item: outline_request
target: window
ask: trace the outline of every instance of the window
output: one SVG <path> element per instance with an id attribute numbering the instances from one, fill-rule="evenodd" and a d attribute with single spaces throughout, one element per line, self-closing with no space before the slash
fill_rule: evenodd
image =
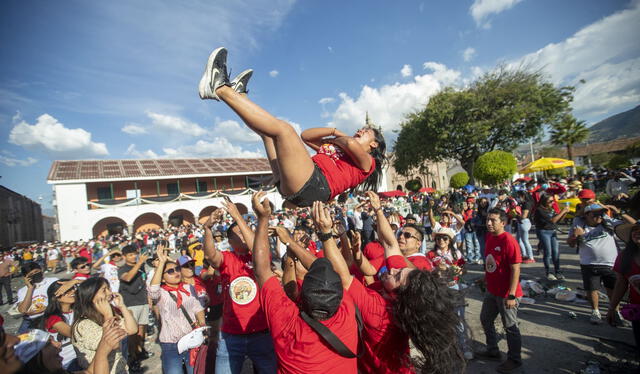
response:
<path id="1" fill-rule="evenodd" d="M 113 199 L 113 197 L 112 192 L 110 187 L 99 187 L 97 190 L 98 200 L 109 200 Z"/>
<path id="2" fill-rule="evenodd" d="M 177 183 L 170 183 L 168 184 L 167 185 L 167 191 L 168 195 L 177 195 L 181 192 L 179 192 L 179 187 Z"/>
<path id="3" fill-rule="evenodd" d="M 207 192 L 207 183 L 204 181 L 198 181 L 197 184 L 197 191 L 200 192 Z"/>

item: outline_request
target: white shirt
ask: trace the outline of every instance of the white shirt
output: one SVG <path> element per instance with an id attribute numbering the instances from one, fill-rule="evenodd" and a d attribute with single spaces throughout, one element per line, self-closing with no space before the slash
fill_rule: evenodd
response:
<path id="1" fill-rule="evenodd" d="M 106 279 L 109 282 L 112 292 L 119 292 L 119 288 L 120 282 L 118 275 L 118 267 L 109 263 L 103 263 L 100 267 L 100 272 L 102 277 Z"/>
<path id="2" fill-rule="evenodd" d="M 29 316 L 29 318 L 36 318 L 42 316 L 44 311 L 48 304 L 47 288 L 53 283 L 59 279 L 46 277 L 41 282 L 36 285 L 32 294 L 32 301 L 31 306 L 28 311 L 40 311 L 42 312 Z M 17 300 L 16 305 L 19 305 L 24 299 L 26 295 L 27 291 L 27 286 L 24 286 L 18 291 L 17 296 Z"/>
<path id="3" fill-rule="evenodd" d="M 59 253 L 57 249 L 53 248 L 47 251 L 47 256 L 49 260 L 57 260 L 59 257 Z"/>

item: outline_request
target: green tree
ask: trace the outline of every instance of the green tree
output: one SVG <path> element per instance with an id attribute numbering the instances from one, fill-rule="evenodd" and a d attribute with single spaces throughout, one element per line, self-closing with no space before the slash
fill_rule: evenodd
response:
<path id="1" fill-rule="evenodd" d="M 559 116 L 567 111 L 572 100 L 573 87 L 557 88 L 546 80 L 541 72 L 532 72 L 525 69 L 510 70 L 502 66 L 493 71 L 484 75 L 464 89 L 446 88 L 432 97 L 424 109 L 407 115 L 403 123 L 395 144 L 394 168 L 400 173 L 406 175 L 422 165 L 426 160 L 437 161 L 452 159 L 458 160 L 469 175 L 473 175 L 474 162 L 481 155 L 496 149 L 512 151 L 521 143 L 540 134 L 544 125 L 557 121 Z"/>
<path id="2" fill-rule="evenodd" d="M 491 185 L 496 185 L 512 177 L 515 173 L 517 169 L 517 162 L 515 158 L 511 153 L 499 150 L 495 150 L 484 154 L 478 158 L 474 165 L 473 173 L 474 177 L 486 184 Z"/>
<path id="3" fill-rule="evenodd" d="M 468 183 L 469 179 L 469 175 L 465 172 L 460 172 L 451 176 L 450 181 L 450 186 L 456 189 L 464 187 Z"/>
<path id="4" fill-rule="evenodd" d="M 405 184 L 405 188 L 410 191 L 415 192 L 417 192 L 421 187 L 422 189 L 422 184 L 420 180 L 418 179 L 414 179 L 407 181 Z"/>
<path id="5" fill-rule="evenodd" d="M 573 145 L 579 143 L 586 141 L 588 139 L 590 132 L 586 126 L 584 121 L 578 121 L 571 113 L 565 113 L 559 120 L 551 125 L 550 138 L 552 144 L 560 146 L 566 146 L 568 159 L 573 161 Z M 572 171 L 575 175 L 575 166 Z"/>

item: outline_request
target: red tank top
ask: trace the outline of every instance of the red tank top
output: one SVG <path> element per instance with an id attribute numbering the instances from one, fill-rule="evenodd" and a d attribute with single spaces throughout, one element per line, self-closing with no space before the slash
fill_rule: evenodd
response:
<path id="1" fill-rule="evenodd" d="M 357 186 L 369 177 L 374 171 L 376 166 L 375 161 L 372 156 L 372 161 L 370 170 L 364 171 L 355 165 L 349 156 L 340 149 L 330 144 L 325 144 L 319 149 L 317 154 L 312 157 L 313 162 L 318 166 L 326 178 L 330 188 L 331 192 L 330 200 L 341 193 L 349 189 Z"/>

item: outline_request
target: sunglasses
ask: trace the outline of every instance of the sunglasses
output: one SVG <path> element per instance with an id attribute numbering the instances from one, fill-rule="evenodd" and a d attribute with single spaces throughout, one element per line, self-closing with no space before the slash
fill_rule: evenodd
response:
<path id="1" fill-rule="evenodd" d="M 86 264 L 81 264 L 83 265 L 80 265 L 76 268 L 80 269 L 84 269 L 90 267 Z"/>
<path id="2" fill-rule="evenodd" d="M 179 268 L 178 267 L 175 267 L 171 268 L 163 272 L 166 274 L 173 275 L 171 274 L 177 273 L 179 272 Z"/>
<path id="3" fill-rule="evenodd" d="M 402 232 L 401 235 L 406 239 L 413 238 L 417 240 L 419 240 L 420 239 L 408 232 Z"/>
<path id="4" fill-rule="evenodd" d="M 445 236 L 439 235 L 441 236 L 436 236 L 435 240 L 441 240 L 448 241 L 451 239 L 447 236 Z"/>

